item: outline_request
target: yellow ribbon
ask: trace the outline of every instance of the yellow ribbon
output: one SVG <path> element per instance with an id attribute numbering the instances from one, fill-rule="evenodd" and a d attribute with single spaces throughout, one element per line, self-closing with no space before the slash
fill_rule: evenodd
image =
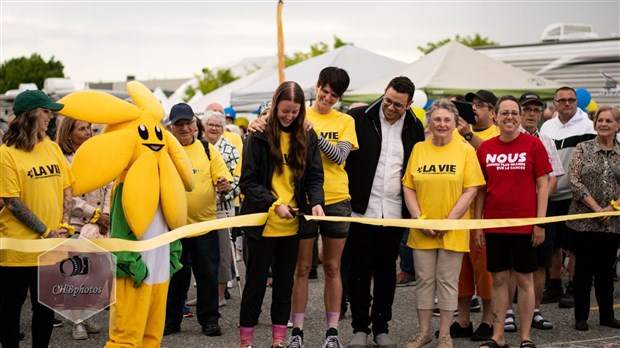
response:
<path id="1" fill-rule="evenodd" d="M 62 244 L 61 250 L 74 251 L 92 250 L 93 244 L 110 252 L 127 251 L 140 252 L 153 249 L 170 243 L 178 239 L 202 235 L 214 230 L 224 229 L 243 226 L 258 226 L 266 223 L 267 213 L 248 214 L 229 218 L 212 220 L 184 226 L 148 240 L 136 241 L 129 241 L 115 238 L 86 240 L 82 239 L 63 239 L 59 238 L 28 240 L 9 238 L 0 238 L 0 250 L 10 249 L 20 252 L 45 252 L 57 247 Z M 481 229 L 530 225 L 582 219 L 596 218 L 606 216 L 620 216 L 620 211 L 616 211 L 538 218 L 504 219 L 458 220 L 434 219 L 393 219 L 361 218 L 305 215 L 306 220 L 345 222 L 353 222 L 374 225 L 409 228 L 446 230 Z"/>

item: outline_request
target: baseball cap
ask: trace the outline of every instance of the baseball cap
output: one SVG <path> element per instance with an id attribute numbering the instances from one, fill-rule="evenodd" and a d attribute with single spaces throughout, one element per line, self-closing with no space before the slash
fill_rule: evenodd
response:
<path id="1" fill-rule="evenodd" d="M 37 109 L 38 108 L 48 109 L 53 111 L 57 111 L 61 110 L 64 106 L 63 104 L 55 102 L 46 95 L 43 91 L 39 90 L 26 90 L 17 95 L 14 101 L 13 106 L 13 110 L 16 115 L 19 115 L 25 112 Z"/>
<path id="2" fill-rule="evenodd" d="M 170 124 L 174 124 L 180 120 L 184 119 L 190 121 L 194 119 L 194 113 L 192 109 L 188 104 L 184 103 L 179 103 L 174 105 L 171 109 L 169 117 Z"/>
<path id="3" fill-rule="evenodd" d="M 272 108 L 271 107 L 272 101 L 273 100 L 269 99 L 264 101 L 260 104 L 258 111 L 258 114 L 262 113 L 264 110 Z"/>
<path id="4" fill-rule="evenodd" d="M 489 103 L 492 104 L 492 107 L 496 107 L 495 106 L 497 102 L 497 97 L 492 92 L 485 90 L 479 90 L 475 93 L 471 93 L 471 92 L 466 94 L 465 98 L 467 102 L 472 102 L 475 97 L 476 97 L 481 100 Z"/>
<path id="5" fill-rule="evenodd" d="M 522 106 L 526 104 L 531 102 L 535 102 L 540 105 L 544 107 L 544 104 L 538 94 L 531 92 L 527 92 L 523 94 L 522 94 L 519 100 L 519 105 Z"/>

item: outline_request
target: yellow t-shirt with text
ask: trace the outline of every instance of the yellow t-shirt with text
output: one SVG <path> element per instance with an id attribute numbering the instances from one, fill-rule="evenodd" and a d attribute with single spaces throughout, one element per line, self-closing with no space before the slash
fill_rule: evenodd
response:
<path id="1" fill-rule="evenodd" d="M 421 215 L 425 215 L 427 219 L 445 219 L 461 195 L 464 188 L 484 185 L 485 181 L 476 156 L 475 149 L 465 141 L 454 136 L 449 144 L 441 147 L 434 146 L 431 139 L 416 144 L 410 157 L 405 174 L 402 180 L 403 185 L 416 191 L 416 195 L 421 211 Z M 441 238 L 429 238 L 418 229 L 411 229 L 407 245 L 416 249 L 435 249 L 440 248 L 460 252 L 469 252 L 469 230 L 453 230 L 448 232 Z M 469 214 L 465 213 L 461 219 L 470 219 Z"/>
<path id="2" fill-rule="evenodd" d="M 26 152 L 4 144 L 0 146 L 0 198 L 19 198 L 44 225 L 51 229 L 57 229 L 62 220 L 64 189 L 72 185 L 73 177 L 68 164 L 61 151 L 60 147 L 49 138 L 45 138 L 35 146 L 31 152 Z M 5 206 L 0 212 L 0 237 L 31 240 L 39 239 L 42 235 L 22 224 Z M 0 265 L 13 267 L 26 266 L 36 266 L 39 253 L 19 253 L 9 250 L 0 250 Z"/>
<path id="3" fill-rule="evenodd" d="M 271 184 L 271 189 L 272 193 L 280 202 L 293 208 L 297 207 L 294 190 L 294 176 L 292 171 L 287 164 L 287 160 L 289 153 L 291 133 L 280 132 L 280 146 L 283 157 L 282 173 L 277 174 L 274 169 Z M 283 219 L 279 217 L 275 211 L 275 206 L 269 208 L 267 222 L 263 232 L 263 237 L 285 237 L 294 235 L 298 232 L 299 223 L 298 218 L 290 219 Z"/>
<path id="4" fill-rule="evenodd" d="M 330 113 L 324 115 L 316 112 L 310 107 L 306 107 L 306 113 L 307 119 L 312 122 L 315 130 L 318 136 L 322 136 L 336 147 L 339 141 L 345 141 L 352 144 L 352 150 L 358 150 L 358 143 L 355 128 L 355 124 L 353 118 L 336 110 L 332 109 Z M 329 159 L 321 152 L 321 156 L 324 173 L 324 184 L 325 204 L 328 205 L 340 202 L 350 198 L 348 187 L 348 176 L 344 169 L 345 163 L 339 165 Z"/>

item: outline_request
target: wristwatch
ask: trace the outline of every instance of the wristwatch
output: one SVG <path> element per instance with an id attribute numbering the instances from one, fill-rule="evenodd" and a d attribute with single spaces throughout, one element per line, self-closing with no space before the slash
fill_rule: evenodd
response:
<path id="1" fill-rule="evenodd" d="M 470 132 L 464 135 L 464 139 L 468 141 L 471 141 L 474 135 L 472 132 Z"/>
<path id="2" fill-rule="evenodd" d="M 537 226 L 543 229 L 547 228 L 546 227 L 546 224 L 538 224 L 534 225 Z"/>

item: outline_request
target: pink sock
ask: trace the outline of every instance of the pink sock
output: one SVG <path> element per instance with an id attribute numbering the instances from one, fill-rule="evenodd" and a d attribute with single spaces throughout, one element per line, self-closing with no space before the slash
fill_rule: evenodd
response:
<path id="1" fill-rule="evenodd" d="M 286 336 L 287 326 L 285 325 L 272 325 L 272 346 L 283 343 Z"/>
<path id="2" fill-rule="evenodd" d="M 240 336 L 240 347 L 243 348 L 248 346 L 252 346 L 253 342 L 253 336 L 255 328 L 253 327 L 241 327 L 239 328 Z"/>
<path id="3" fill-rule="evenodd" d="M 337 329 L 338 327 L 338 323 L 340 315 L 340 312 L 326 312 L 326 316 L 327 324 L 328 328 L 333 328 Z"/>
<path id="4" fill-rule="evenodd" d="M 303 330 L 303 325 L 304 323 L 305 313 L 303 312 L 299 313 L 292 313 L 291 316 L 293 327 L 295 327 L 299 328 Z"/>

